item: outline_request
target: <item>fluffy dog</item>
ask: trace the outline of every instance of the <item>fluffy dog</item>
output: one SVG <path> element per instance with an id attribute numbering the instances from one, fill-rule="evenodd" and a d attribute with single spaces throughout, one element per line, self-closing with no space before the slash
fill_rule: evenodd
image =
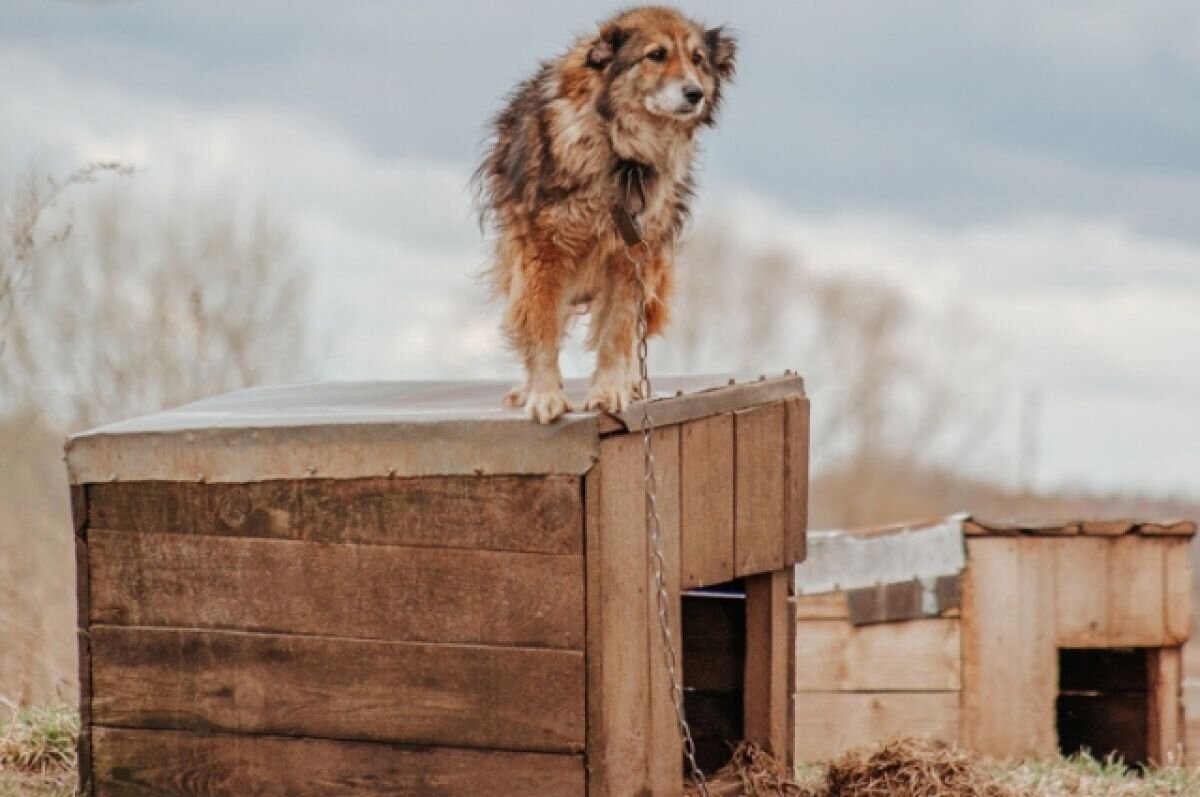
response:
<path id="1" fill-rule="evenodd" d="M 707 29 L 670 8 L 646 7 L 624 12 L 602 24 L 596 34 L 580 38 L 563 56 L 543 63 L 534 76 L 517 86 L 493 122 L 492 138 L 475 178 L 482 223 L 492 222 L 498 230 L 494 262 L 489 270 L 493 289 L 507 303 L 503 326 L 508 341 L 524 362 L 525 380 L 504 399 L 511 406 L 524 406 L 531 418 L 547 424 L 569 410 L 558 365 L 559 349 L 572 308 L 591 312 L 587 346 L 597 357 L 585 408 L 619 413 L 636 395 L 636 279 L 619 228 L 623 213 L 637 217 L 641 241 L 633 252 L 644 261 L 648 334 L 659 334 L 667 321 L 673 281 L 673 255 L 694 192 L 692 173 L 697 129 L 714 124 L 724 82 L 733 77 L 736 41 L 720 27 Z"/>

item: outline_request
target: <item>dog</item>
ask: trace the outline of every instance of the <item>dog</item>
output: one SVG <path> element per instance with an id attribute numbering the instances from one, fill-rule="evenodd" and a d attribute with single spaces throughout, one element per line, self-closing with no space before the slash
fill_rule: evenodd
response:
<path id="1" fill-rule="evenodd" d="M 523 363 L 526 379 L 503 399 L 544 425 L 572 409 L 563 390 L 558 354 L 571 312 L 591 312 L 586 344 L 597 360 L 583 408 L 618 413 L 638 397 L 636 346 L 638 281 L 626 248 L 643 263 L 646 334 L 660 335 L 668 319 L 674 274 L 674 252 L 694 194 L 693 168 L 698 130 L 714 124 L 725 84 L 735 75 L 736 41 L 723 27 L 707 28 L 668 7 L 644 7 L 628 10 L 602 23 L 594 34 L 582 37 L 560 57 L 544 62 L 533 76 L 517 86 L 492 122 L 490 140 L 474 178 L 481 225 L 497 228 L 494 259 L 487 273 L 494 293 L 506 303 L 502 331 Z"/>

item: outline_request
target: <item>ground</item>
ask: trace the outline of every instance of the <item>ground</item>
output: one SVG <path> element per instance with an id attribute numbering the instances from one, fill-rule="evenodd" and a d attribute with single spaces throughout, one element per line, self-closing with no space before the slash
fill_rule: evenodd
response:
<path id="1" fill-rule="evenodd" d="M 740 751 L 724 781 L 747 784 L 748 790 L 733 792 L 751 797 L 1018 797 L 1200 797 L 1200 768 L 1163 767 L 1144 772 L 1129 770 L 1118 762 L 1102 762 L 1083 756 L 1003 764 L 981 760 L 961 751 L 934 746 L 916 740 L 901 740 L 871 750 L 855 751 L 825 765 L 801 768 L 795 780 L 784 781 L 751 749 Z M 79 725 L 78 714 L 67 708 L 26 709 L 0 725 L 0 797 L 73 797 L 76 783 L 74 744 Z M 728 794 L 717 777 L 713 793 Z"/>

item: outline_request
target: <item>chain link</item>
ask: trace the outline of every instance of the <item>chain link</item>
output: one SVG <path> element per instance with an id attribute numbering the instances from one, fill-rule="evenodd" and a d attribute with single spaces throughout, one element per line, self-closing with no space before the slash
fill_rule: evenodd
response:
<path id="1" fill-rule="evenodd" d="M 656 589 L 656 607 L 665 664 L 670 683 L 671 697 L 681 738 L 684 757 L 688 765 L 690 775 L 701 797 L 709 797 L 708 785 L 704 774 L 697 762 L 695 744 L 685 712 L 683 688 L 679 677 L 678 656 L 670 624 L 670 598 L 666 584 L 661 522 L 657 504 L 657 484 L 652 441 L 653 421 L 650 410 L 652 396 L 648 365 L 646 296 L 648 292 L 644 277 L 644 262 L 633 255 L 631 246 L 626 245 L 624 254 L 633 266 L 637 285 L 637 325 L 638 391 L 641 399 L 644 460 L 645 519 L 651 551 L 651 560 Z"/>

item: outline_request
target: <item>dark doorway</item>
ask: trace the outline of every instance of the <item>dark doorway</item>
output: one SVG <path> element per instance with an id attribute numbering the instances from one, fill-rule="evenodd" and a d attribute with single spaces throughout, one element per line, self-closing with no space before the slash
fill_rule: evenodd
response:
<path id="1" fill-rule="evenodd" d="M 1150 725 L 1151 695 L 1147 649 L 1061 649 L 1059 653 L 1059 690 L 1056 709 L 1060 750 L 1066 755 L 1086 751 L 1099 760 L 1115 755 L 1131 766 L 1145 765 L 1149 759 L 1148 734 Z"/>
<path id="2" fill-rule="evenodd" d="M 746 625 L 744 588 L 739 581 L 684 593 L 682 597 L 682 645 L 685 709 L 695 742 L 698 763 L 705 772 L 711 774 L 729 761 L 733 747 L 743 736 L 744 675 L 746 651 Z"/>

